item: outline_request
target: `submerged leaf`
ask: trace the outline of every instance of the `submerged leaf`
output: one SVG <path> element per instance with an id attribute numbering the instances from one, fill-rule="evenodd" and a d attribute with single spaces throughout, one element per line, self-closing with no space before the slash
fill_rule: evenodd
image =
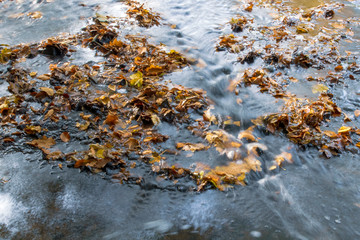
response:
<path id="1" fill-rule="evenodd" d="M 326 92 L 329 88 L 326 86 L 322 84 L 319 84 L 312 86 L 312 91 L 314 94 L 317 93 L 321 93 Z"/>

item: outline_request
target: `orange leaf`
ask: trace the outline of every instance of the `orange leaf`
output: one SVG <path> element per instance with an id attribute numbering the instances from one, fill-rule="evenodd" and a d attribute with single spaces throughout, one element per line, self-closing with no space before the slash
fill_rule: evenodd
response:
<path id="1" fill-rule="evenodd" d="M 356 117 L 360 116 L 360 110 L 355 110 L 354 113 L 355 117 Z"/>
<path id="2" fill-rule="evenodd" d="M 337 135 L 335 132 L 327 130 L 323 131 L 323 133 L 327 136 L 331 138 L 335 138 L 338 137 L 338 133 Z"/>
<path id="3" fill-rule="evenodd" d="M 109 113 L 105 121 L 104 122 L 104 123 L 109 125 L 111 126 L 115 125 L 118 121 L 118 119 L 117 115 L 113 114 L 110 113 L 110 115 Z"/>

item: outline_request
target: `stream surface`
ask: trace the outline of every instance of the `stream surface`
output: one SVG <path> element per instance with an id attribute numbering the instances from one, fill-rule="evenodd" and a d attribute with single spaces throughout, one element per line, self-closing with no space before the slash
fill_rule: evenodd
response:
<path id="1" fill-rule="evenodd" d="M 247 186 L 236 186 L 229 191 L 209 190 L 200 193 L 163 190 L 159 188 L 146 188 L 136 185 L 120 184 L 104 179 L 100 176 L 65 167 L 61 170 L 43 160 L 42 154 L 27 147 L 0 148 L 0 177 L 8 181 L 0 184 L 0 239 L 227 239 L 360 239 L 360 158 L 358 152 L 344 152 L 340 156 L 327 159 L 320 157 L 317 149 L 310 147 L 304 149 L 297 147 L 281 134 L 275 135 L 264 134 L 261 138 L 270 150 L 291 149 L 295 164 L 288 165 L 276 174 L 264 174 L 254 180 Z M 236 63 L 236 55 L 214 51 L 219 38 L 230 30 L 226 25 L 232 17 L 236 16 L 239 2 L 230 0 L 152 0 L 145 3 L 161 15 L 166 22 L 177 25 L 174 29 L 162 26 L 141 30 L 143 35 L 151 36 L 150 41 L 156 43 L 160 42 L 194 59 L 202 59 L 202 67 L 192 66 L 166 76 L 175 83 L 193 88 L 204 89 L 214 104 L 218 113 L 241 121 L 245 130 L 249 126 L 251 119 L 269 113 L 278 111 L 279 103 L 269 95 L 260 93 L 256 87 L 242 88 L 239 95 L 243 100 L 241 107 L 237 104 L 235 95 L 226 91 L 230 80 L 250 65 Z M 23 43 L 37 42 L 62 33 L 77 33 L 95 13 L 119 17 L 123 16 L 126 9 L 121 1 L 104 0 L 100 1 L 89 0 L 84 3 L 75 0 L 61 1 L 5 1 L 0 4 L 0 43 L 12 45 Z M 347 82 L 332 89 L 337 105 L 350 115 L 360 108 L 360 78 L 358 74 L 353 81 Z M 348 18 L 360 16 L 360 1 L 339 1 L 346 6 L 335 17 Z M 340 47 L 353 52 L 360 52 L 360 26 L 353 26 L 354 42 L 340 42 Z M 255 9 L 256 23 L 266 24 L 273 21 L 269 9 Z M 96 60 L 93 52 L 84 50 L 71 56 L 74 63 Z M 305 9 L 319 5 L 322 1 L 295 0 L 283 3 Z M 311 97 L 311 84 L 305 82 L 295 86 L 293 90 L 300 95 Z M 321 70 L 309 69 L 292 69 L 290 74 L 301 76 L 311 71 L 321 74 Z M 42 19 L 31 19 L 25 16 L 28 11 L 40 11 L 44 14 Z M 40 68 L 51 60 L 44 57 L 30 63 Z M 0 96 L 8 95 L 6 81 L 0 83 Z M 205 153 L 198 153 L 197 159 L 212 158 Z M 359 119 L 353 118 L 352 124 L 359 126 Z M 20 13 L 26 13 L 21 17 L 13 17 Z M 163 132 L 176 130 L 162 128 Z M 262 64 L 256 61 L 252 65 Z"/>

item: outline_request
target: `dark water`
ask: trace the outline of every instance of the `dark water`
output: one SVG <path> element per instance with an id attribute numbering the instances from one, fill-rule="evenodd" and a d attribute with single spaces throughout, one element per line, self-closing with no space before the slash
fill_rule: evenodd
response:
<path id="1" fill-rule="evenodd" d="M 358 153 L 347 152 L 325 161 L 314 148 L 300 149 L 284 137 L 262 134 L 262 142 L 268 146 L 269 152 L 275 154 L 289 148 L 296 163 L 287 166 L 276 175 L 266 175 L 244 187 L 238 186 L 226 192 L 211 190 L 200 193 L 185 193 L 155 189 L 147 190 L 135 185 L 121 185 L 105 180 L 99 175 L 92 175 L 72 169 L 61 170 L 43 161 L 41 154 L 22 148 L 9 148 L 0 151 L 0 176 L 9 182 L 0 185 L 0 238 L 7 239 L 360 239 L 360 163 Z M 189 58 L 200 59 L 204 64 L 199 67 L 194 66 L 166 76 L 175 83 L 206 90 L 209 96 L 214 102 L 218 113 L 241 120 L 245 129 L 255 117 L 278 111 L 280 104 L 271 96 L 259 93 L 255 86 L 240 90 L 239 97 L 245 100 L 240 107 L 236 102 L 236 96 L 226 91 L 229 81 L 249 66 L 235 63 L 237 56 L 223 52 L 215 52 L 215 46 L 220 36 L 231 31 L 225 24 L 238 13 L 239 1 L 223 0 L 182 0 L 153 0 L 146 3 L 155 11 L 159 12 L 167 23 L 176 24 L 175 30 L 162 26 L 140 31 L 152 37 L 150 41 L 166 44 L 169 49 L 175 49 L 186 54 Z M 0 4 L 0 44 L 12 44 L 35 42 L 63 33 L 77 33 L 96 12 L 119 17 L 124 16 L 125 6 L 119 1 L 86 1 L 85 6 L 79 1 L 54 1 L 48 3 L 44 1 L 5 1 Z M 338 105 L 349 115 L 355 110 L 360 108 L 360 82 L 358 74 L 356 80 L 334 87 L 332 90 Z M 342 1 L 346 6 L 334 19 L 358 18 L 360 11 L 358 1 Z M 267 8 L 255 9 L 252 15 L 258 24 L 272 25 L 275 10 Z M 352 42 L 340 41 L 339 48 L 359 53 L 360 27 L 355 24 L 351 26 L 354 33 Z M 311 83 L 304 82 L 293 87 L 292 92 L 311 98 Z M 94 58 L 94 52 L 84 50 L 73 55 L 73 63 L 84 62 Z M 283 2 L 284 4 L 305 9 L 316 6 L 323 1 L 298 1 Z M 292 69 L 291 75 L 299 77 L 313 71 L 320 75 L 326 70 L 306 70 Z M 30 19 L 25 15 L 30 11 L 42 11 L 43 19 Z M 40 69 L 50 61 L 41 57 L 32 64 Z M 7 95 L 7 86 L 4 82 L 0 87 L 1 96 Z M 353 126 L 359 126 L 358 120 L 353 118 Z M 11 15 L 25 13 L 16 19 Z M 262 65 L 257 61 L 251 66 Z M 197 158 L 205 158 L 206 154 Z"/>

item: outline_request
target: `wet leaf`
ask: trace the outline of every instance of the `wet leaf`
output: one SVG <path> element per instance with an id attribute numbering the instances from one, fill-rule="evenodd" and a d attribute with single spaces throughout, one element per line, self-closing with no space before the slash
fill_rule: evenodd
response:
<path id="1" fill-rule="evenodd" d="M 27 126 L 24 128 L 24 132 L 28 134 L 33 134 L 40 133 L 42 129 L 41 128 L 40 126 Z"/>
<path id="2" fill-rule="evenodd" d="M 90 122 L 88 121 L 87 120 L 84 124 L 76 123 L 76 128 L 77 126 L 80 130 L 84 131 L 87 130 L 90 125 Z"/>
<path id="3" fill-rule="evenodd" d="M 68 132 L 64 132 L 60 135 L 60 139 L 64 142 L 69 142 L 71 137 L 70 138 L 70 134 Z"/>
<path id="4" fill-rule="evenodd" d="M 41 138 L 36 140 L 30 141 L 32 142 L 28 142 L 26 143 L 35 147 L 42 148 L 50 148 L 57 143 L 55 141 L 53 138 L 48 138 L 45 136 L 44 136 Z"/>
<path id="5" fill-rule="evenodd" d="M 1 64 L 6 63 L 9 59 L 11 55 L 12 52 L 11 49 L 5 48 L 3 48 L 0 53 L 0 62 Z"/>
<path id="6" fill-rule="evenodd" d="M 52 117 L 54 114 L 54 109 L 51 109 L 45 114 L 44 119 L 45 120 Z"/>
<path id="7" fill-rule="evenodd" d="M 338 133 L 346 133 L 352 130 L 352 128 L 347 126 L 342 126 L 338 131 Z"/>
<path id="8" fill-rule="evenodd" d="M 312 86 L 312 91 L 315 95 L 315 93 L 320 93 L 327 92 L 329 88 L 326 86 L 322 84 L 319 84 Z"/>
<path id="9" fill-rule="evenodd" d="M 338 72 L 343 71 L 343 69 L 344 69 L 342 65 L 339 65 L 335 67 L 335 71 Z"/>
<path id="10" fill-rule="evenodd" d="M 161 123 L 161 121 L 159 117 L 155 114 L 152 114 L 151 117 L 151 119 L 154 125 L 157 125 Z"/>
<path id="11" fill-rule="evenodd" d="M 36 77 L 37 73 L 38 72 L 31 72 L 30 71 L 29 76 L 33 78 Z"/>
<path id="12" fill-rule="evenodd" d="M 193 144 L 191 143 L 177 143 L 176 148 L 181 149 L 184 151 L 191 151 L 193 152 L 198 151 L 205 150 L 209 148 L 209 146 L 205 146 L 204 144 L 200 143 Z"/>
<path id="13" fill-rule="evenodd" d="M 52 88 L 44 87 L 40 87 L 40 90 L 44 92 L 49 96 L 51 97 L 54 96 L 55 93 L 53 89 Z"/>
<path id="14" fill-rule="evenodd" d="M 354 113 L 355 117 L 359 117 L 360 115 L 360 110 L 355 110 Z"/>
<path id="15" fill-rule="evenodd" d="M 138 87 L 138 88 L 142 86 L 143 84 L 143 76 L 142 72 L 138 71 L 137 73 L 131 75 L 130 78 L 130 85 L 133 86 Z"/>
<path id="16" fill-rule="evenodd" d="M 147 74 L 151 76 L 155 75 L 159 75 L 159 74 L 163 73 L 163 68 L 159 66 L 152 65 L 146 69 Z"/>
<path id="17" fill-rule="evenodd" d="M 118 116 L 116 114 L 112 113 L 108 114 L 108 115 L 105 121 L 104 122 L 104 123 L 109 125 L 112 126 L 116 125 L 118 122 Z"/>
<path id="18" fill-rule="evenodd" d="M 43 74 L 37 77 L 37 78 L 43 81 L 46 81 L 50 79 L 50 75 L 48 74 Z"/>
<path id="19" fill-rule="evenodd" d="M 324 131 L 322 131 L 322 133 L 331 138 L 337 138 L 338 136 L 338 134 L 332 131 L 326 130 Z"/>
<path id="20" fill-rule="evenodd" d="M 36 11 L 34 12 L 30 12 L 26 15 L 34 19 L 37 19 L 42 18 L 42 13 L 40 11 Z"/>
<path id="21" fill-rule="evenodd" d="M 63 158 L 64 156 L 64 154 L 60 151 L 53 151 L 55 152 L 51 152 L 47 154 L 46 155 L 46 159 L 51 160 L 59 160 Z"/>

